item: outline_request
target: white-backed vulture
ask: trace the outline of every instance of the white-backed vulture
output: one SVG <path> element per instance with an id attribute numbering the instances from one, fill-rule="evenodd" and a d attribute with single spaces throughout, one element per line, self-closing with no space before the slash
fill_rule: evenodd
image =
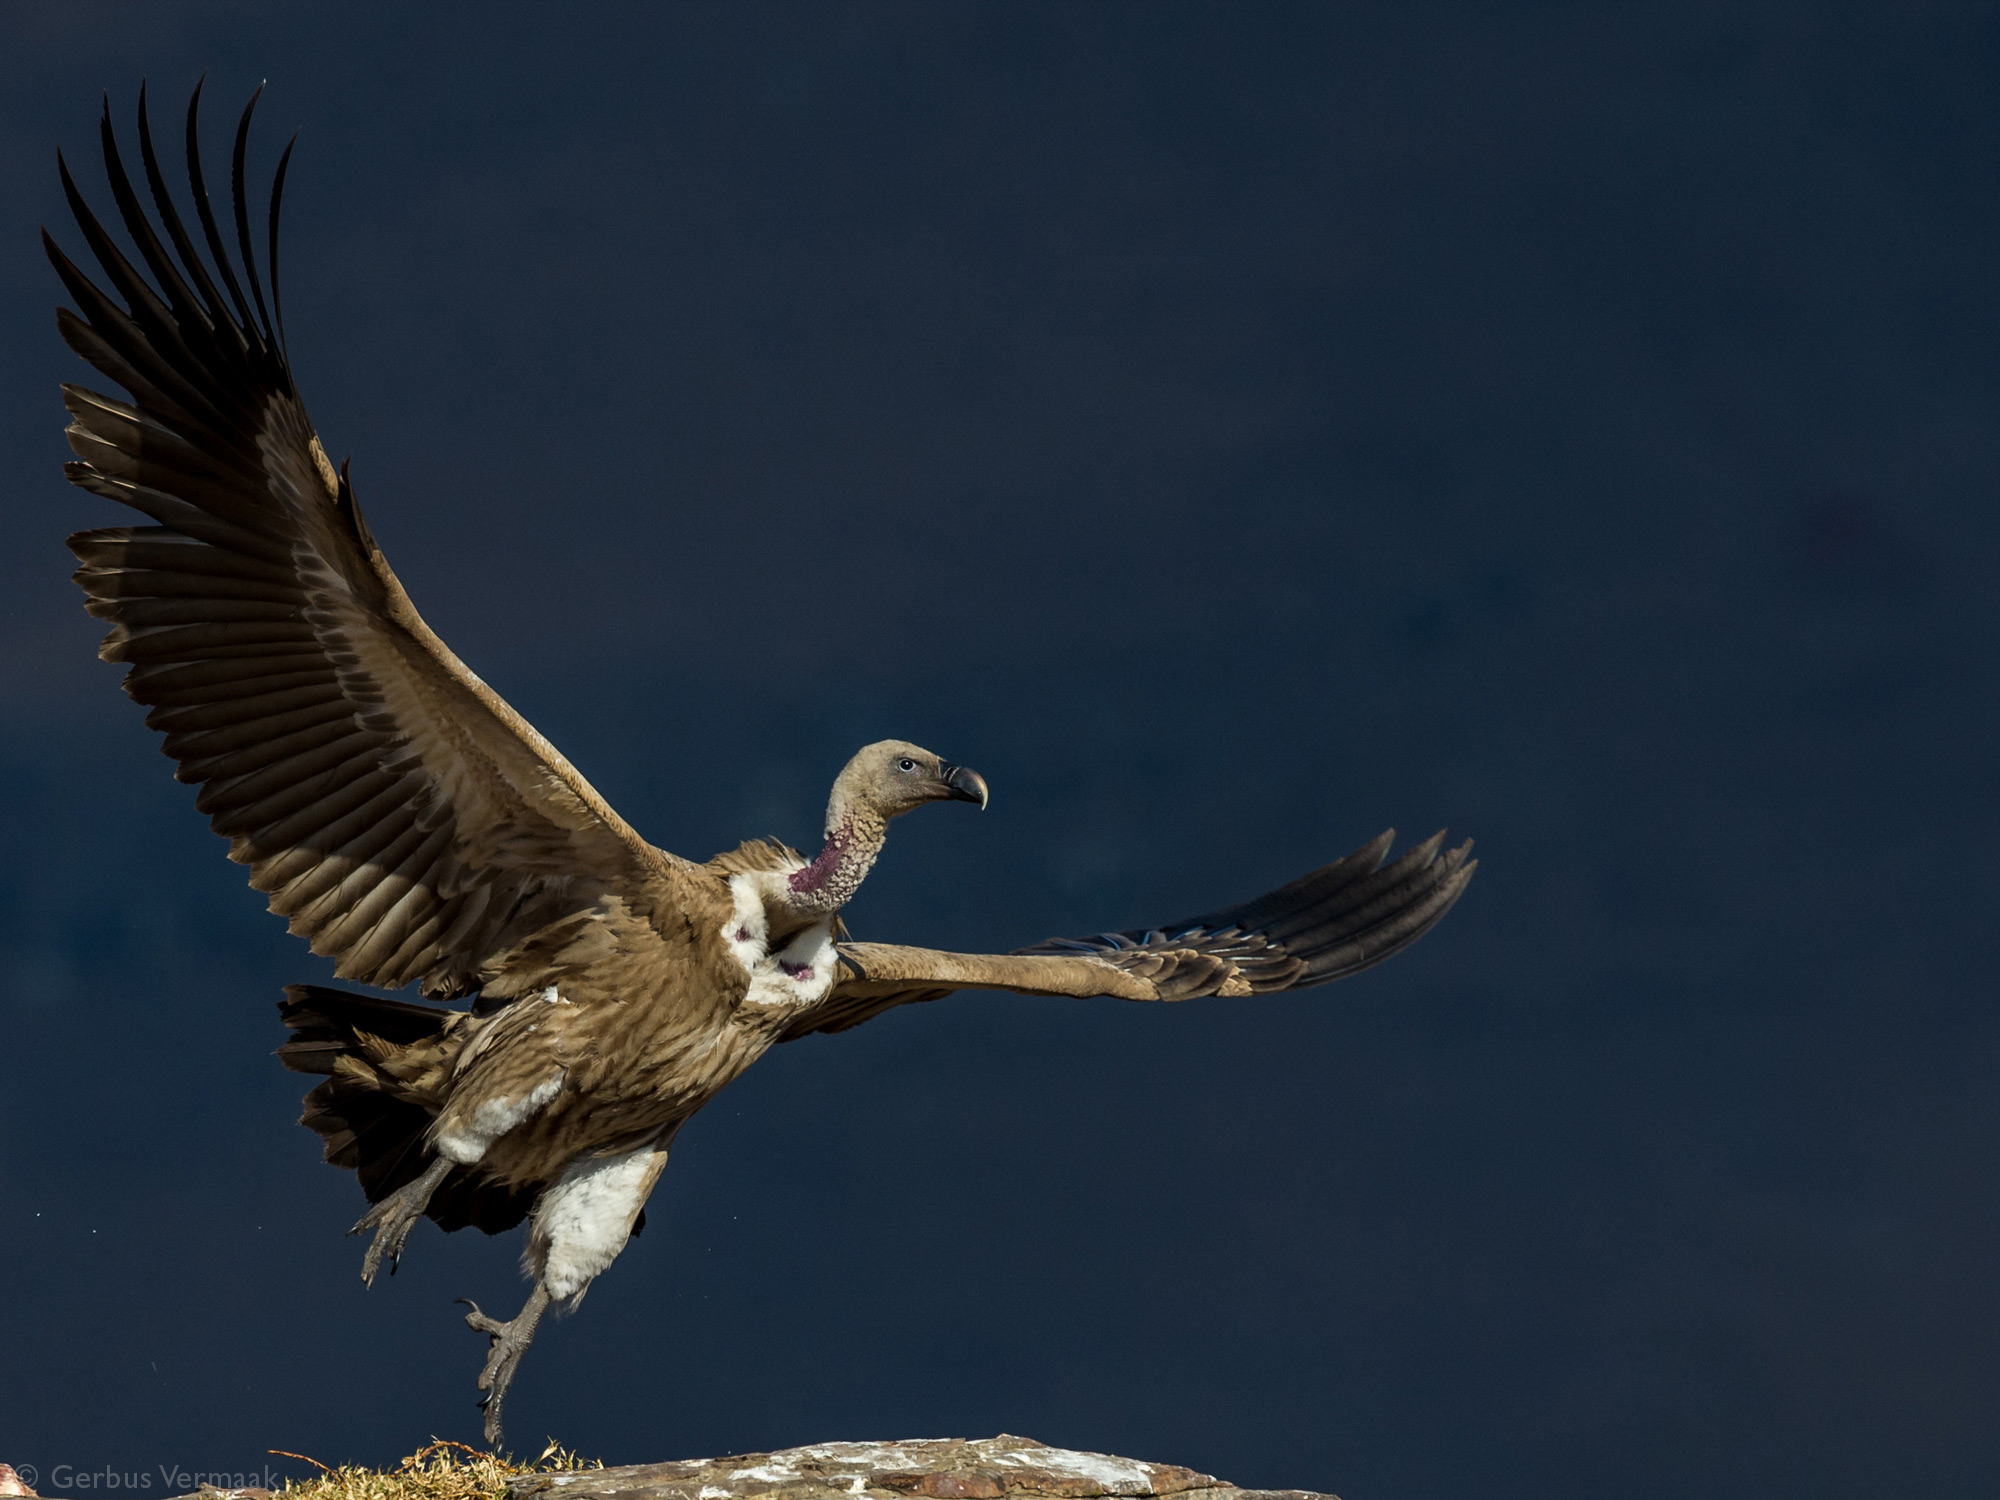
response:
<path id="1" fill-rule="evenodd" d="M 346 474 L 331 465 L 292 383 L 278 294 L 277 225 L 290 146 L 276 169 L 268 218 L 269 300 L 257 266 L 243 173 L 254 96 L 234 136 L 232 252 L 207 197 L 197 142 L 198 87 L 185 126 L 194 233 L 174 205 L 139 99 L 138 141 L 151 215 L 122 164 L 107 110 L 101 134 L 110 192 L 143 269 L 115 244 L 62 166 L 62 184 L 105 289 L 43 237 L 76 309 L 58 312 L 62 337 L 130 400 L 65 385 L 73 483 L 144 513 L 153 523 L 71 536 L 90 613 L 112 622 L 100 655 L 129 666 L 124 682 L 253 885 L 341 978 L 391 991 L 415 983 L 428 1004 L 300 985 L 286 991 L 284 1065 L 326 1078 L 307 1095 L 303 1123 L 322 1135 L 327 1160 L 354 1171 L 369 1202 L 364 1280 L 397 1256 L 417 1218 L 499 1232 L 526 1220 L 531 1297 L 515 1319 L 467 1318 L 492 1339 L 481 1376 L 489 1441 L 498 1441 L 506 1387 L 546 1308 L 575 1302 L 627 1244 L 680 1125 L 776 1042 L 855 1026 L 888 1009 L 969 988 L 1142 1001 L 1251 996 L 1340 979 L 1403 949 L 1441 919 L 1473 874 L 1466 845 L 1441 853 L 1442 834 L 1387 862 L 1391 833 L 1261 899 L 1177 922 L 983 956 L 846 940 L 838 916 L 881 850 L 889 819 L 933 800 L 987 801 L 982 778 L 900 740 L 866 746 L 836 780 L 817 857 L 759 840 L 700 864 L 654 848 L 425 625 L 372 538 Z"/>

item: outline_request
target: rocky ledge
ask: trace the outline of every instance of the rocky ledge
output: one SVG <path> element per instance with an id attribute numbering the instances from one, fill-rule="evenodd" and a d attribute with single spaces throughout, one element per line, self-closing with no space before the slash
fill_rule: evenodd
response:
<path id="1" fill-rule="evenodd" d="M 1177 1497 L 1181 1500 L 1338 1500 L 1297 1490 L 1247 1490 L 1183 1467 L 1050 1447 L 1006 1434 L 983 1440 L 945 1439 L 874 1443 L 826 1443 L 773 1452 L 572 1472 L 525 1475 L 510 1482 L 506 1500 L 833 1500 L 833 1496 L 881 1500 L 1032 1500 L 1098 1500 L 1102 1497 Z"/>

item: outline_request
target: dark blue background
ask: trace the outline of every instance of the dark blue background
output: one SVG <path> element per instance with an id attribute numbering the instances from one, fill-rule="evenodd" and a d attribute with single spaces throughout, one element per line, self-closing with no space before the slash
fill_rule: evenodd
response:
<path id="1" fill-rule="evenodd" d="M 471 1439 L 480 1344 L 450 1298 L 513 1304 L 517 1243 L 419 1229 L 400 1277 L 362 1292 L 357 1190 L 294 1124 L 302 1083 L 272 1062 L 278 985 L 325 974 L 241 883 L 95 651 L 61 537 L 118 517 L 62 481 L 56 380 L 86 375 L 55 337 L 38 223 L 70 242 L 52 163 L 61 143 L 94 193 L 97 91 L 125 125 L 142 75 L 166 120 L 208 68 L 213 151 L 255 81 L 271 78 L 258 161 L 302 124 L 288 200 L 287 310 L 302 390 L 411 591 L 441 632 L 657 843 L 697 858 L 755 832 L 810 840 L 833 772 L 861 741 L 907 735 L 987 773 L 995 805 L 910 819 L 851 915 L 862 936 L 985 948 L 1175 916 L 1262 891 L 1394 824 L 1476 835 L 1484 863 L 1466 901 L 1419 949 L 1337 990 L 1166 1009 L 967 995 L 772 1054 L 684 1132 L 642 1238 L 529 1357 L 509 1407 L 511 1437 L 626 1462 L 830 1439 L 1011 1432 L 1369 1500 L 1392 1497 L 1983 1494 L 2000 1464 L 2000 1024 L 1992 1000 L 2000 446 L 2000 21 L 1993 6 L 283 5 L 38 2 L 0 21 L 0 457 L 9 544 L 0 556 L 1 1459 L 132 1475 L 258 1467 L 267 1448 L 386 1462 L 434 1434 Z"/>

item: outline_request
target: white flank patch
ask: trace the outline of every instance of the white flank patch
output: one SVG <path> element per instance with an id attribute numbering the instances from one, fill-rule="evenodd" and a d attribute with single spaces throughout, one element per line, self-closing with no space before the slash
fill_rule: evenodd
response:
<path id="1" fill-rule="evenodd" d="M 614 1260 L 628 1242 L 631 1228 L 656 1178 L 660 1147 L 649 1145 L 618 1156 L 574 1161 L 538 1199 L 525 1259 L 530 1272 L 539 1279 L 551 1297 L 559 1300 L 576 1297 Z"/>
<path id="2" fill-rule="evenodd" d="M 508 1095 L 484 1101 L 477 1106 L 469 1123 L 463 1130 L 439 1133 L 435 1138 L 435 1145 L 440 1154 L 464 1165 L 479 1161 L 493 1142 L 525 1121 L 552 1101 L 561 1090 L 567 1074 L 559 1072 L 520 1099 Z"/>

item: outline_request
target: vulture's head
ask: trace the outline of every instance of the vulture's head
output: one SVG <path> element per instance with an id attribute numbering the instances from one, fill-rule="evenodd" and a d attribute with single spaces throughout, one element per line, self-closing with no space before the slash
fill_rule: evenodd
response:
<path id="1" fill-rule="evenodd" d="M 901 740 L 887 740 L 866 746 L 853 757 L 836 780 L 828 812 L 828 834 L 832 833 L 847 815 L 857 814 L 885 821 L 931 802 L 953 800 L 972 802 L 984 809 L 988 800 L 988 786 L 977 772 L 945 762 L 933 752 Z"/>
<path id="2" fill-rule="evenodd" d="M 989 797 L 986 783 L 976 772 L 950 764 L 931 752 L 905 741 L 891 740 L 868 745 L 858 752 L 837 777 L 827 809 L 826 846 L 817 858 L 788 875 L 785 903 L 794 917 L 804 921 L 839 909 L 857 890 L 883 846 L 888 820 L 931 802 L 953 800 L 973 802 L 983 809 Z"/>

